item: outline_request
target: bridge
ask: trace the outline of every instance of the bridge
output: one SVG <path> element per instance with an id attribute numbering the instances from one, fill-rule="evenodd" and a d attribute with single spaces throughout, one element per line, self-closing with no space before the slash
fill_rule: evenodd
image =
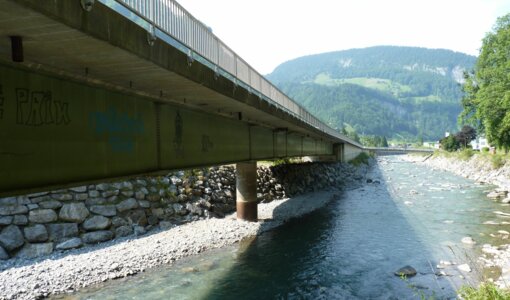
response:
<path id="1" fill-rule="evenodd" d="M 373 154 L 381 156 L 386 155 L 397 155 L 413 153 L 422 154 L 430 154 L 434 153 L 435 150 L 430 148 L 419 148 L 397 147 L 365 147 L 365 150 Z"/>
<path id="2" fill-rule="evenodd" d="M 317 158 L 347 161 L 366 150 L 359 144 L 326 125 L 275 87 L 212 33 L 210 29 L 172 0 L 0 0 L 0 151 L 0 197 L 141 175 L 160 174 L 171 170 L 231 163 L 237 163 L 237 199 L 238 217 L 256 221 L 256 161 L 290 157 L 312 156 Z"/>

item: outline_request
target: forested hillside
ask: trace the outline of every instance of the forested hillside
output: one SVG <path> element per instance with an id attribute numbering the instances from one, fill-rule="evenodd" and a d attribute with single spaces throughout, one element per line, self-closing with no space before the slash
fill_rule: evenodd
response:
<path id="1" fill-rule="evenodd" d="M 382 46 L 362 49 L 355 49 L 301 57 L 278 66 L 268 78 L 294 99 L 335 128 L 354 127 L 359 134 L 368 134 L 385 135 L 389 137 L 411 139 L 421 136 L 426 139 L 438 139 L 447 131 L 457 130 L 457 117 L 461 110 L 460 100 L 462 96 L 460 84 L 463 80 L 463 70 L 472 70 L 476 57 L 446 50 L 405 47 Z"/>

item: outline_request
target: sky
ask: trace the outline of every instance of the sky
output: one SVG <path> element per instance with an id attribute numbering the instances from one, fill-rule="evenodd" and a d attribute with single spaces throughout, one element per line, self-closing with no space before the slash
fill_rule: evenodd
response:
<path id="1" fill-rule="evenodd" d="M 212 29 L 214 34 L 259 72 L 264 75 L 270 73 L 281 63 L 302 56 L 333 51 L 382 45 L 415 46 L 419 47 L 448 49 L 473 55 L 478 55 L 482 39 L 492 28 L 497 18 L 510 12 L 510 0 L 316 0 L 310 1 L 292 0 L 176 0 L 194 16 Z"/>

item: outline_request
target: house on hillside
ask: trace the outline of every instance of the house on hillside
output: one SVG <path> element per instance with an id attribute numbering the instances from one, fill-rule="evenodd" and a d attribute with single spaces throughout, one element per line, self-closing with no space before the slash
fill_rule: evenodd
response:
<path id="1" fill-rule="evenodd" d="M 486 138 L 482 137 L 478 137 L 470 143 L 472 147 L 473 150 L 478 150 L 479 152 L 482 148 L 486 147 L 488 148 L 490 147 L 488 143 Z"/>

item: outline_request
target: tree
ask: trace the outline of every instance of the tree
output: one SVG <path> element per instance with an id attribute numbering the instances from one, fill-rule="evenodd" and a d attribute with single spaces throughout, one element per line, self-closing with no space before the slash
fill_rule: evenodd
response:
<path id="1" fill-rule="evenodd" d="M 460 116 L 461 119 L 484 130 L 489 142 L 493 143 L 507 152 L 510 147 L 510 76 L 507 75 L 510 73 L 510 13 L 502 17 L 498 18 L 492 31 L 487 34 L 483 40 L 481 51 L 473 73 L 466 75 L 466 81 L 463 88 L 465 93 L 462 103 L 464 110 Z"/>
<path id="2" fill-rule="evenodd" d="M 388 143 L 386 138 L 387 137 L 383 136 L 382 147 L 388 147 Z"/>
<path id="3" fill-rule="evenodd" d="M 449 152 L 452 152 L 458 150 L 460 147 L 460 145 L 458 141 L 455 137 L 454 135 L 449 135 L 449 136 L 442 139 L 440 141 L 441 148 Z"/>
<path id="4" fill-rule="evenodd" d="M 476 131 L 473 127 L 466 125 L 462 127 L 461 131 L 455 134 L 455 138 L 463 148 L 467 148 L 468 144 L 473 140 L 476 138 L 477 134 L 476 135 Z"/>

